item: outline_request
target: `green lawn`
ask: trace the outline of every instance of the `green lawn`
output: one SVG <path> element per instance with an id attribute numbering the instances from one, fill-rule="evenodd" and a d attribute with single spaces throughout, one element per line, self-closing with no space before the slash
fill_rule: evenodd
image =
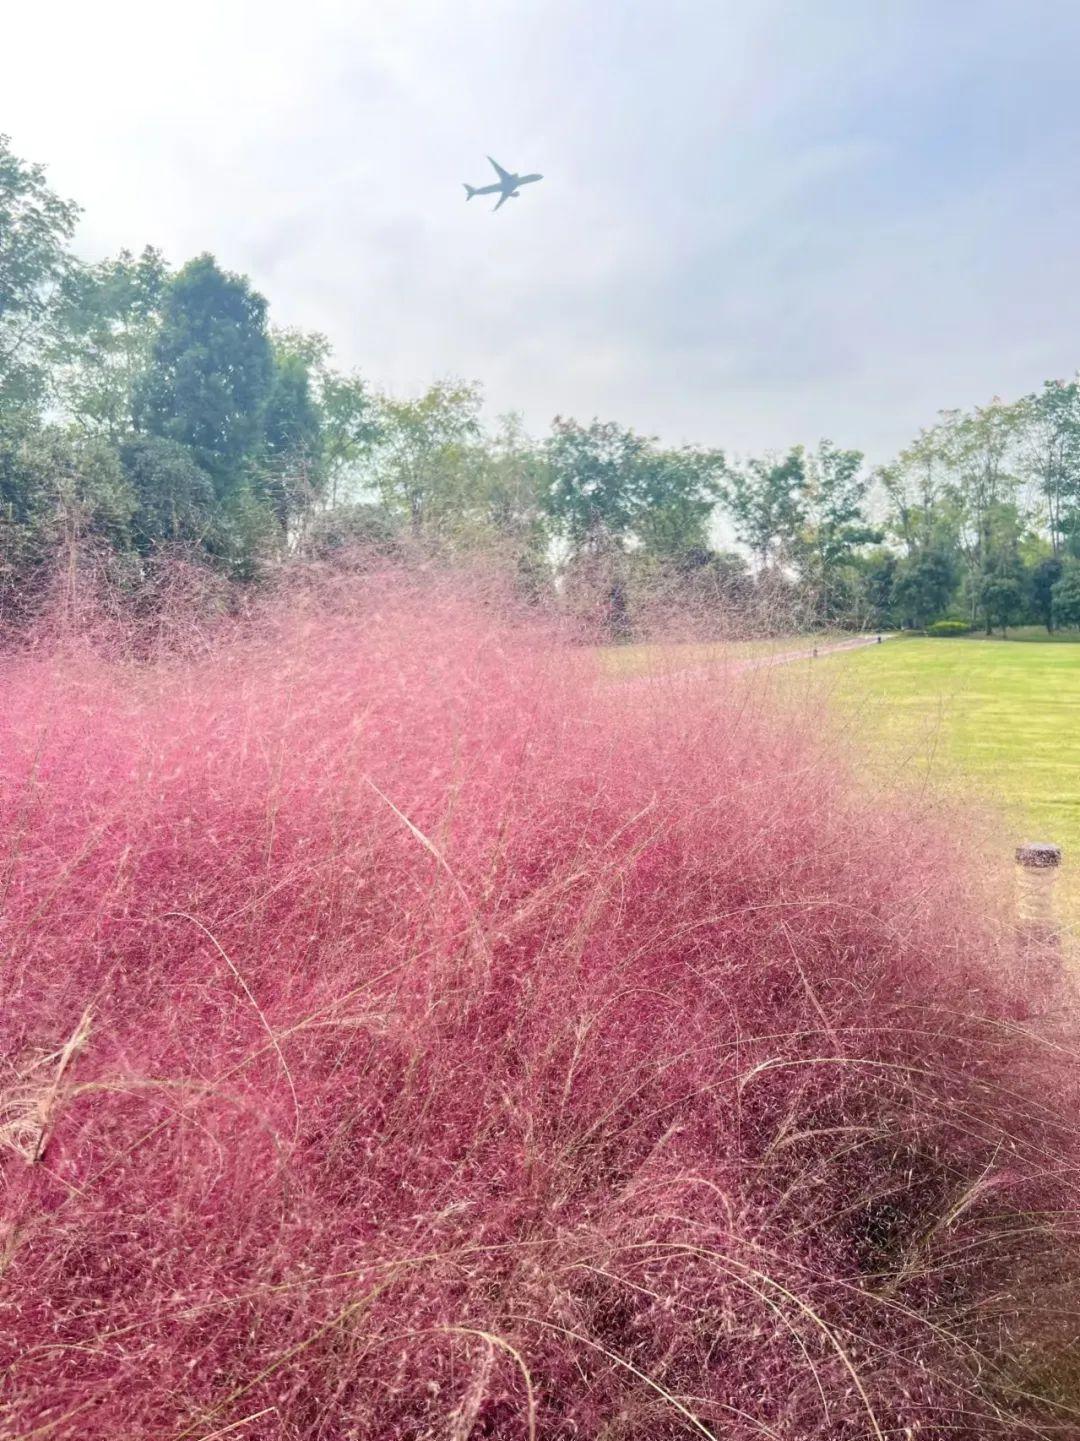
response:
<path id="1" fill-rule="evenodd" d="M 984 797 L 1001 809 L 1016 838 L 1044 839 L 1063 845 L 1068 872 L 1078 871 L 1069 891 L 1080 894 L 1080 644 L 1040 643 L 1034 631 L 1021 645 L 1002 640 L 899 638 L 865 650 L 818 660 L 818 672 L 834 690 L 842 713 L 852 715 L 855 729 L 881 764 L 912 768 Z"/>
<path id="2" fill-rule="evenodd" d="M 1064 849 L 1063 902 L 1069 917 L 1080 924 L 1080 646 L 1076 632 L 1056 638 L 1032 627 L 1003 638 L 892 638 L 881 644 L 752 674 L 751 684 L 769 686 L 778 702 L 799 704 L 823 691 L 870 781 L 919 780 L 922 776 L 974 803 L 987 802 L 1003 825 L 1002 845 L 1010 848 L 1023 839 L 1053 841 Z M 683 645 L 610 647 L 601 654 L 604 666 L 614 677 L 695 667 L 725 660 L 746 661 L 773 651 L 797 651 L 834 638 L 822 635 L 710 646 Z"/>

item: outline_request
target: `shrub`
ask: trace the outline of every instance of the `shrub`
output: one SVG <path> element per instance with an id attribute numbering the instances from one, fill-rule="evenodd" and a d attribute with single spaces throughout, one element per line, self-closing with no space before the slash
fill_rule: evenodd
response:
<path id="1" fill-rule="evenodd" d="M 955 829 L 914 808 L 861 803 L 816 734 L 821 717 L 777 720 L 756 693 L 689 681 L 625 690 L 596 678 L 587 654 L 474 598 L 382 576 L 356 581 L 335 611 L 307 602 L 192 659 L 143 667 L 89 653 L 33 651 L 5 666 L 0 731 L 0 1038 L 4 1183 L 0 1433 L 97 1441 L 203 1438 L 620 1438 L 982 1438 L 1076 1432 L 1057 1390 L 1075 1309 L 1076 1081 L 1068 1037 L 1040 1037 L 1009 974 L 994 911 L 1001 880 L 964 863 Z"/>
<path id="2" fill-rule="evenodd" d="M 926 626 L 924 632 L 926 636 L 935 637 L 949 637 L 969 634 L 972 629 L 971 625 L 964 621 L 956 619 L 942 619 L 934 622 Z"/>

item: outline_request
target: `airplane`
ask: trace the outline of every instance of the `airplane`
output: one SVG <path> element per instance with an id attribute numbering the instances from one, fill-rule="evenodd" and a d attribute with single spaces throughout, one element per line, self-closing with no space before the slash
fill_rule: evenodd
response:
<path id="1" fill-rule="evenodd" d="M 499 194 L 500 198 L 493 209 L 497 211 L 509 198 L 518 198 L 520 194 L 519 186 L 543 180 L 543 175 L 536 173 L 522 176 L 505 170 L 489 155 L 488 158 L 498 176 L 498 182 L 485 187 L 472 187 L 466 183 L 467 200 L 471 200 L 475 195 Z"/>

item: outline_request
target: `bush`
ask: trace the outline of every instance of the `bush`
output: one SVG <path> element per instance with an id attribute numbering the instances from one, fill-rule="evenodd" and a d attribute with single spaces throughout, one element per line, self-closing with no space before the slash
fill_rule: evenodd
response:
<path id="1" fill-rule="evenodd" d="M 972 629 L 971 625 L 965 621 L 954 619 L 942 619 L 925 626 L 924 635 L 931 637 L 944 637 L 964 635 L 969 634 Z"/>
<path id="2" fill-rule="evenodd" d="M 861 803 L 816 734 L 821 717 L 779 721 L 752 691 L 695 682 L 620 689 L 553 633 L 500 619 L 496 604 L 385 577 L 348 578 L 337 611 L 306 604 L 223 641 L 206 657 L 143 667 L 89 653 L 32 651 L 2 672 L 0 790 L 3 1245 L 0 1430 L 7 1436 L 106 1441 L 236 1435 L 302 1441 L 426 1438 L 750 1438 L 1017 1437 L 1072 1418 L 1053 1401 L 1076 1306 L 1077 1090 L 1071 1041 L 1043 1041 L 1023 1020 L 1028 999 L 1009 978 L 994 910 L 1002 879 L 964 863 L 958 831 L 909 806 Z"/>

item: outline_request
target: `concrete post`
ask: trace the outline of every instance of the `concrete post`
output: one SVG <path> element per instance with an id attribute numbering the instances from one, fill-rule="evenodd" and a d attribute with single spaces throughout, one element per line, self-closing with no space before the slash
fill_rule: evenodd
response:
<path id="1" fill-rule="evenodd" d="M 1018 846 L 1015 853 L 1017 865 L 1017 937 L 1018 955 L 1027 972 L 1033 1001 L 1039 993 L 1045 1001 L 1062 980 L 1061 934 L 1055 915 L 1055 886 L 1062 859 L 1061 847 L 1047 843 L 1028 842 Z"/>

